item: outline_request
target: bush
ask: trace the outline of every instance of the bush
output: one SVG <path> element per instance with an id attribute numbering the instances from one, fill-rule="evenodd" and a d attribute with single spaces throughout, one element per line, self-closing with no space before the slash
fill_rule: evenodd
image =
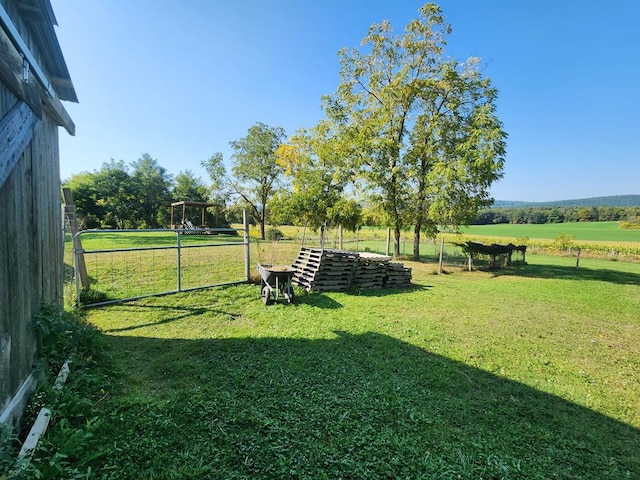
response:
<path id="1" fill-rule="evenodd" d="M 634 221 L 621 221 L 619 224 L 620 228 L 625 229 L 640 229 L 640 220 L 636 220 Z"/>
<path id="2" fill-rule="evenodd" d="M 94 441 L 94 432 L 104 427 L 96 419 L 94 409 L 96 404 L 108 396 L 110 392 L 117 387 L 117 372 L 114 368 L 105 342 L 97 329 L 84 321 L 78 312 L 66 312 L 56 305 L 43 305 L 35 318 L 34 327 L 39 336 L 41 362 L 47 374 L 33 393 L 23 415 L 23 430 L 18 436 L 5 429 L 0 429 L 0 479 L 13 479 L 17 480 L 58 478 L 69 479 L 99 478 L 92 474 L 109 451 Z M 47 432 L 41 437 L 30 461 L 15 462 L 19 440 L 24 438 L 41 408 L 46 406 L 52 412 Z M 54 388 L 53 381 L 65 359 L 70 359 L 71 374 L 62 388 Z"/>
<path id="3" fill-rule="evenodd" d="M 284 238 L 284 234 L 279 229 L 272 227 L 267 230 L 265 235 L 267 240 L 276 241 L 282 240 Z"/>

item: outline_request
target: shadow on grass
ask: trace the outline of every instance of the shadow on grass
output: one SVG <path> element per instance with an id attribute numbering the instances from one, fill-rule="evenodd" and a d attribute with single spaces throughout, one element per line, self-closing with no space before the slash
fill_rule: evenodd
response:
<path id="1" fill-rule="evenodd" d="M 335 300 L 319 292 L 307 292 L 297 295 L 294 299 L 294 304 L 301 304 L 310 305 L 318 308 L 327 309 L 338 309 L 343 308 L 343 305 Z"/>
<path id="2" fill-rule="evenodd" d="M 223 310 L 212 308 L 211 306 L 201 307 L 188 307 L 144 304 L 144 303 L 127 302 L 119 305 L 118 307 L 124 315 L 134 316 L 140 313 L 141 310 L 156 309 L 162 312 L 163 317 L 157 321 L 141 324 L 131 325 L 126 327 L 109 329 L 105 330 L 105 333 L 113 333 L 131 331 L 151 326 L 157 326 L 173 322 L 187 318 L 191 318 L 203 315 L 207 313 L 213 312 L 224 315 L 232 319 L 239 317 L 240 313 L 234 313 Z"/>
<path id="3" fill-rule="evenodd" d="M 403 287 L 395 287 L 375 289 L 361 289 L 353 288 L 344 292 L 345 294 L 367 297 L 383 297 L 415 291 L 420 291 L 429 290 L 433 286 L 418 285 L 413 284 Z M 319 308 L 334 309 L 343 308 L 342 304 L 320 292 L 314 292 L 312 291 L 295 297 L 294 303 L 311 305 Z"/>
<path id="4" fill-rule="evenodd" d="M 625 285 L 640 285 L 640 274 L 604 269 L 576 268 L 572 266 L 544 265 L 530 264 L 514 264 L 514 266 L 494 271 L 495 276 L 509 275 L 536 278 L 600 281 Z"/>
<path id="5" fill-rule="evenodd" d="M 427 291 L 433 286 L 429 285 L 425 285 L 411 284 L 412 285 L 405 286 L 391 287 L 379 289 L 350 290 L 348 293 L 364 297 L 384 297 L 418 291 Z"/>
<path id="6" fill-rule="evenodd" d="M 121 472 L 121 478 L 532 478 L 640 478 L 640 430 L 560 398 L 452 360 L 376 332 L 354 335 L 337 331 L 334 339 L 245 338 L 182 340 L 119 336 L 108 337 L 115 358 L 124 370 L 123 393 L 101 404 L 100 418 L 93 441 L 98 445 L 114 445 L 97 468 Z"/>

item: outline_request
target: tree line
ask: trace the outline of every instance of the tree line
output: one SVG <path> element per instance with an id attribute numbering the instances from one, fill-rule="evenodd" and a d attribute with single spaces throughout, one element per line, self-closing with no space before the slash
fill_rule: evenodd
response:
<path id="1" fill-rule="evenodd" d="M 640 217 L 640 207 L 613 207 L 607 206 L 577 207 L 568 206 L 564 207 L 501 208 L 486 209 L 479 212 L 469 224 L 476 225 L 499 224 L 509 223 L 514 224 L 539 224 L 573 222 L 623 221 L 633 222 Z"/>
<path id="2" fill-rule="evenodd" d="M 299 129 L 288 139 L 283 129 L 256 122 L 243 138 L 230 142 L 233 151 L 229 170 L 220 152 L 201 162 L 210 177 L 210 186 L 184 171 L 173 179 L 148 154 L 130 165 L 112 161 L 97 172 L 75 176 L 68 182 L 77 200 L 78 208 L 91 222 L 119 227 L 166 226 L 170 200 L 195 200 L 185 195 L 199 196 L 224 207 L 230 220 L 241 207 L 247 209 L 265 237 L 265 224 L 291 223 L 316 229 L 333 224 L 355 229 L 367 222 L 391 227 L 394 235 L 394 255 L 400 255 L 400 232 L 411 228 L 414 233 L 414 257 L 419 259 L 420 237 L 435 235 L 440 227 L 452 228 L 472 222 L 480 209 L 491 206 L 489 187 L 503 175 L 506 136 L 496 112 L 497 91 L 483 74 L 480 60 L 474 57 L 460 62 L 444 52 L 452 27 L 446 23 L 440 7 L 428 3 L 419 9 L 419 17 L 408 23 L 402 33 L 396 34 L 388 21 L 372 25 L 358 48 L 340 50 L 340 82 L 335 92 L 322 98 L 323 119 L 310 129 Z"/>
<path id="3" fill-rule="evenodd" d="M 139 159 L 128 164 L 121 160 L 107 162 L 97 171 L 76 174 L 62 184 L 73 192 L 80 228 L 85 229 L 99 228 L 110 229 L 167 228 L 170 221 L 170 206 L 172 202 L 186 199 L 205 202 L 209 196 L 209 189 L 201 179 L 188 170 L 181 172 L 174 177 L 154 159 L 145 152 Z"/>

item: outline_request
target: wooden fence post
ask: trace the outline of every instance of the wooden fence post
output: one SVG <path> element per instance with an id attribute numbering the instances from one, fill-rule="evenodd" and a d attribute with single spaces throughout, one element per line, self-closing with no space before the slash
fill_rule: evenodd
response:
<path id="1" fill-rule="evenodd" d="M 69 223 L 70 232 L 73 240 L 75 267 L 79 276 L 81 285 L 83 289 L 88 288 L 89 284 L 83 250 L 80 237 L 75 235 L 79 232 L 77 220 L 76 210 L 71 190 L 68 188 L 63 188 L 63 194 L 65 205 L 65 214 Z"/>

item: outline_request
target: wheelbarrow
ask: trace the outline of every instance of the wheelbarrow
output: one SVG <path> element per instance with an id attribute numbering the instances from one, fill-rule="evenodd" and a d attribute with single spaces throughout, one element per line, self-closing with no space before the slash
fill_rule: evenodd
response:
<path id="1" fill-rule="evenodd" d="M 281 265 L 264 265 L 256 264 L 261 277 L 261 296 L 264 304 L 268 305 L 277 300 L 282 296 L 288 303 L 292 303 L 294 298 L 294 292 L 292 284 L 292 279 L 295 269 L 289 266 Z"/>

